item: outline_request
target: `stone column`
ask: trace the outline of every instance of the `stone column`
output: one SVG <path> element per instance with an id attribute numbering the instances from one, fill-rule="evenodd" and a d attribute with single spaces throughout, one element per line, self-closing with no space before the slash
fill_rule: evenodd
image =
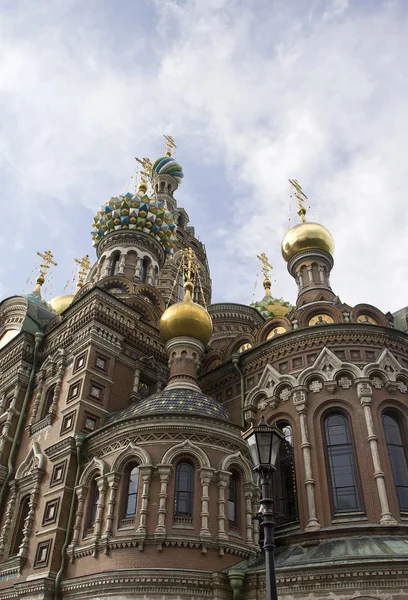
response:
<path id="1" fill-rule="evenodd" d="M 135 268 L 134 279 L 135 281 L 140 279 L 140 274 L 142 262 L 142 258 L 138 257 L 137 258 Z"/>
<path id="2" fill-rule="evenodd" d="M 200 479 L 202 488 L 201 497 L 201 521 L 200 538 L 211 538 L 211 534 L 209 530 L 209 485 L 213 476 L 214 469 L 206 467 L 201 467 L 199 470 Z"/>
<path id="3" fill-rule="evenodd" d="M 293 391 L 292 399 L 300 418 L 301 440 L 301 447 L 303 455 L 305 479 L 305 485 L 307 497 L 308 509 L 308 522 L 305 530 L 310 531 L 322 529 L 317 517 L 315 498 L 315 481 L 313 477 L 311 455 L 311 445 L 309 439 L 307 425 L 307 403 L 306 390 L 298 389 Z"/>
<path id="4" fill-rule="evenodd" d="M 230 473 L 226 471 L 217 471 L 218 497 L 218 525 L 217 540 L 228 540 L 228 536 L 226 532 L 226 501 L 225 494 L 228 487 Z"/>
<path id="5" fill-rule="evenodd" d="M 392 517 L 389 506 L 385 482 L 384 473 L 381 467 L 378 449 L 378 439 L 375 434 L 372 416 L 371 404 L 372 400 L 372 390 L 371 385 L 367 382 L 361 382 L 357 384 L 357 394 L 363 408 L 368 435 L 367 440 L 369 444 L 374 470 L 374 477 L 376 482 L 381 508 L 381 516 L 380 523 L 384 525 L 397 525 L 397 521 Z"/>
<path id="6" fill-rule="evenodd" d="M 104 535 L 105 538 L 110 538 L 112 534 L 113 526 L 114 513 L 116 501 L 117 490 L 120 478 L 120 474 L 115 472 L 111 472 L 106 475 L 107 484 L 109 488 L 108 509 L 107 508 L 106 525 Z"/>
<path id="7" fill-rule="evenodd" d="M 252 509 L 254 493 L 254 485 L 251 481 L 244 484 L 245 506 L 245 517 L 246 539 L 246 543 L 253 546 L 253 523 L 252 519 L 253 515 Z"/>
<path id="8" fill-rule="evenodd" d="M 255 488 L 252 501 L 252 515 L 256 515 L 258 513 L 259 509 L 260 495 L 260 491 L 258 487 L 254 486 Z M 258 519 L 253 519 L 252 523 L 253 529 L 253 542 L 256 547 L 259 548 L 259 523 Z"/>
<path id="9" fill-rule="evenodd" d="M 98 499 L 96 515 L 94 526 L 94 533 L 93 538 L 98 541 L 101 536 L 101 532 L 103 519 L 103 514 L 105 506 L 105 500 L 107 483 L 106 478 L 103 474 L 102 476 L 98 477 L 95 479 L 98 489 L 99 494 Z"/>
<path id="10" fill-rule="evenodd" d="M 16 480 L 12 480 L 10 483 L 10 497 L 7 504 L 5 519 L 3 527 L 1 532 L 0 539 L 0 557 L 4 556 L 5 548 L 6 544 L 9 538 L 9 533 L 12 517 L 14 513 L 17 495 L 17 487 Z"/>
<path id="11" fill-rule="evenodd" d="M 35 512 L 38 503 L 38 499 L 40 490 L 40 482 L 44 472 L 42 469 L 37 469 L 35 474 L 34 487 L 31 492 L 30 496 L 29 505 L 29 511 L 27 516 L 25 520 L 23 532 L 23 539 L 18 552 L 19 556 L 26 558 L 28 551 L 29 540 L 32 530 L 34 522 Z"/>
<path id="12" fill-rule="evenodd" d="M 306 268 L 308 273 L 308 278 L 310 283 L 313 283 L 313 277 L 312 268 L 311 266 L 307 266 Z"/>
<path id="13" fill-rule="evenodd" d="M 75 492 L 77 497 L 78 502 L 76 512 L 72 541 L 71 545 L 74 547 L 79 541 L 82 522 L 84 510 L 84 504 L 88 488 L 89 487 L 84 485 L 80 485 L 75 488 Z"/>
<path id="14" fill-rule="evenodd" d="M 118 269 L 117 275 L 123 275 L 125 266 L 126 257 L 126 253 L 121 252 Z"/>
<path id="15" fill-rule="evenodd" d="M 102 278 L 105 277 L 109 276 L 111 271 L 112 265 L 112 256 L 111 256 L 107 258 L 106 258 L 105 262 L 104 262 L 102 274 Z"/>
<path id="16" fill-rule="evenodd" d="M 43 391 L 44 381 L 45 375 L 44 371 L 40 371 L 38 378 L 38 383 L 34 402 L 29 424 L 30 427 L 35 423 L 38 411 L 39 406 Z"/>
<path id="17" fill-rule="evenodd" d="M 137 529 L 137 533 L 145 535 L 147 534 L 147 525 L 148 505 L 150 496 L 149 495 L 150 486 L 152 471 L 152 465 L 140 465 L 139 469 L 142 480 L 143 486 L 141 500 L 140 514 L 139 525 Z"/>
<path id="18" fill-rule="evenodd" d="M 172 465 L 158 465 L 158 470 L 160 478 L 160 492 L 159 497 L 158 520 L 157 526 L 154 534 L 155 538 L 160 541 L 165 539 L 166 535 L 166 525 L 165 523 L 167 511 L 166 504 L 167 506 L 168 488 L 168 483 L 171 471 L 172 471 Z"/>

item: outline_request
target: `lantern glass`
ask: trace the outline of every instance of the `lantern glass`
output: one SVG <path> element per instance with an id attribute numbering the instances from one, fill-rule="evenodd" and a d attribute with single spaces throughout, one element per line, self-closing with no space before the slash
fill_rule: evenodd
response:
<path id="1" fill-rule="evenodd" d="M 252 461 L 254 465 L 259 465 L 259 461 L 258 450 L 256 440 L 256 435 L 257 434 L 253 433 L 246 439 L 248 446 Z"/>
<path id="2" fill-rule="evenodd" d="M 246 441 L 255 469 L 262 467 L 275 469 L 281 441 L 284 437 L 284 434 L 274 426 L 269 426 L 262 416 L 261 420 L 257 426 L 252 426 L 247 432 L 243 433 L 243 437 Z"/>
<path id="3" fill-rule="evenodd" d="M 271 449 L 273 437 L 273 432 L 268 430 L 264 432 L 257 432 L 256 436 L 257 440 L 258 450 L 258 464 L 265 465 L 269 465 L 271 457 Z"/>

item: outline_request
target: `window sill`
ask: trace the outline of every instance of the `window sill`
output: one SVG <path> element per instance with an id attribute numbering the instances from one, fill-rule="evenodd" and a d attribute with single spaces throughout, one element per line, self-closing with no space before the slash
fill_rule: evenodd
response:
<path id="1" fill-rule="evenodd" d="M 135 527 L 135 520 L 134 518 L 131 518 L 127 519 L 123 519 L 119 522 L 118 529 L 118 530 L 127 529 L 134 529 Z"/>
<path id="2" fill-rule="evenodd" d="M 190 524 L 187 524 L 173 523 L 172 528 L 177 529 L 186 529 L 193 530 L 195 529 L 194 525 Z"/>
<path id="3" fill-rule="evenodd" d="M 368 520 L 367 516 L 363 513 L 346 513 L 339 515 L 335 515 L 332 519 L 332 523 L 346 523 L 352 521 L 366 521 Z"/>

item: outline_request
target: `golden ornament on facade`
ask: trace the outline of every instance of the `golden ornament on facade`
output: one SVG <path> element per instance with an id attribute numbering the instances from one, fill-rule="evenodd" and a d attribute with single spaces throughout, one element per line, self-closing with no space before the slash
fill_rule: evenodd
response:
<path id="1" fill-rule="evenodd" d="M 376 325 L 378 324 L 376 320 L 372 317 L 368 315 L 364 314 L 362 314 L 358 316 L 357 321 L 358 323 L 367 324 L 372 324 Z"/>
<path id="2" fill-rule="evenodd" d="M 278 326 L 274 328 L 268 333 L 268 334 L 266 339 L 268 340 L 274 337 L 274 336 L 286 333 L 286 329 L 282 326 Z"/>

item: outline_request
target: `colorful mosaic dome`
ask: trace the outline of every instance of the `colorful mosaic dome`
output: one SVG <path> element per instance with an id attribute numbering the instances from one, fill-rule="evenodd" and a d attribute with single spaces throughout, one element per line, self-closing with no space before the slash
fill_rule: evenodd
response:
<path id="1" fill-rule="evenodd" d="M 130 407 L 116 413 L 112 414 L 107 417 L 106 424 L 137 416 L 157 414 L 183 414 L 198 415 L 220 419 L 226 421 L 230 421 L 228 414 L 222 405 L 214 399 L 200 392 L 186 389 L 176 389 L 172 390 L 165 390 L 152 395 L 142 400 L 138 405 Z"/>
<path id="2" fill-rule="evenodd" d="M 251 303 L 251 306 L 259 311 L 266 319 L 279 316 L 286 316 L 292 309 L 290 302 L 286 302 L 282 299 L 278 299 L 271 296 L 266 295 L 261 301 Z"/>
<path id="3" fill-rule="evenodd" d="M 176 160 L 173 157 L 165 156 L 157 159 L 154 163 L 152 169 L 152 179 L 155 174 L 165 174 L 173 176 L 177 181 L 180 185 L 182 179 L 184 176 L 182 168 Z"/>
<path id="4" fill-rule="evenodd" d="M 176 227 L 173 217 L 165 208 L 164 203 L 146 195 L 140 196 L 136 194 L 127 193 L 113 198 L 103 206 L 94 219 L 92 235 L 94 247 L 98 244 L 102 237 L 113 231 L 127 229 L 141 231 L 155 238 L 162 246 L 166 254 L 173 253 Z"/>

